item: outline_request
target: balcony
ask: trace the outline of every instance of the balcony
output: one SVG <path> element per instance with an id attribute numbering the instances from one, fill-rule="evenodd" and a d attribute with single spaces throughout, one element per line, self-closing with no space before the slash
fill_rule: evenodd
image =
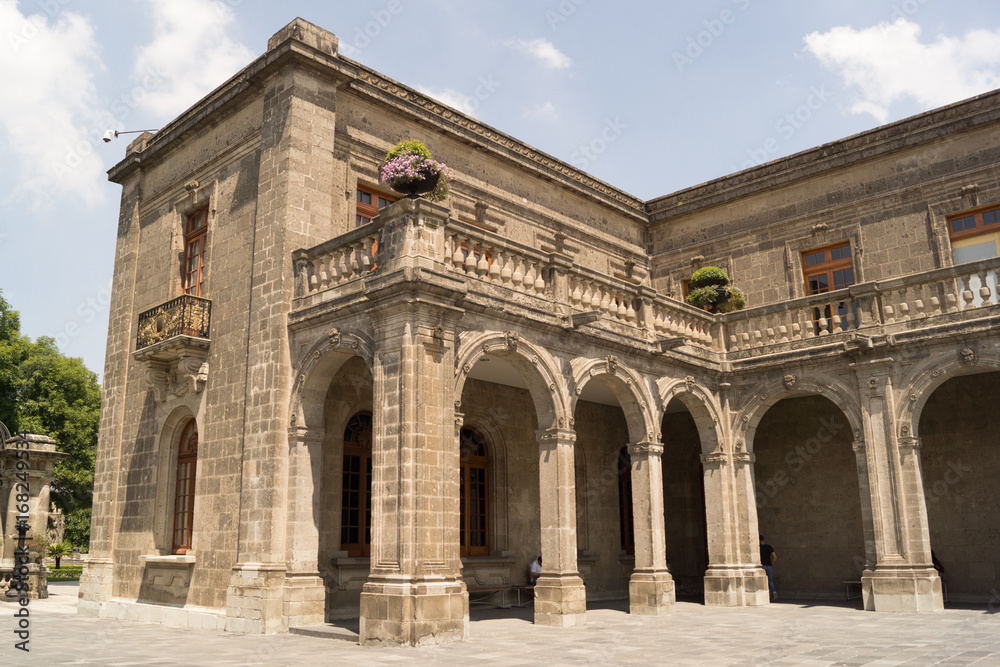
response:
<path id="1" fill-rule="evenodd" d="M 732 313 L 722 316 L 727 359 L 731 361 L 782 354 L 795 354 L 799 349 L 814 354 L 824 347 L 838 352 L 855 345 L 870 347 L 882 344 L 895 344 L 926 337 L 971 332 L 982 326 L 987 332 L 995 319 L 1000 317 L 1000 297 L 997 284 L 1000 258 L 992 258 L 884 281 L 859 284 L 841 290 Z"/>
<path id="2" fill-rule="evenodd" d="M 211 317 L 211 301 L 200 297 L 183 295 L 139 314 L 134 359 L 146 365 L 146 382 L 155 390 L 158 400 L 166 400 L 171 395 L 181 397 L 190 390 L 196 393 L 200 392 L 208 378 L 208 367 L 207 358 L 210 345 L 209 333 Z"/>
<path id="3" fill-rule="evenodd" d="M 388 210 L 374 222 L 311 248 L 296 251 L 292 256 L 297 284 L 289 322 L 295 327 L 342 309 L 364 308 L 366 284 L 382 270 L 408 261 L 423 267 L 423 276 L 449 276 L 462 286 L 461 307 L 487 313 L 500 311 L 547 325 L 633 345 L 637 352 L 660 354 L 671 351 L 712 364 L 730 362 L 745 366 L 766 363 L 768 359 L 841 355 L 855 347 L 903 344 L 937 336 L 974 333 L 1000 324 L 1000 301 L 997 283 L 1000 257 L 880 281 L 854 285 L 845 289 L 717 316 L 663 295 L 647 285 L 641 267 L 635 276 L 609 275 L 575 265 L 571 257 L 561 252 L 526 246 L 483 227 L 451 219 L 411 227 L 414 235 L 405 249 L 390 247 L 387 221 L 396 226 L 399 212 L 392 216 Z"/>

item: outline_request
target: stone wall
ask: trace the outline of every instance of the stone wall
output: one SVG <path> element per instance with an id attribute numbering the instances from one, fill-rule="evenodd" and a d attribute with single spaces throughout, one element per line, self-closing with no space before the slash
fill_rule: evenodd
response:
<path id="1" fill-rule="evenodd" d="M 1000 415 L 996 409 L 996 397 L 1000 395 L 1000 372 L 952 378 L 936 390 L 925 405 L 920 421 L 921 459 L 932 550 L 944 566 L 949 601 L 997 602 L 997 592 L 1000 588 L 1000 495 L 996 482 L 1000 475 Z"/>
<path id="2" fill-rule="evenodd" d="M 816 396 L 782 400 L 770 408 L 761 421 L 754 439 L 755 467 L 759 529 L 778 556 L 773 572 L 779 596 L 790 598 L 844 598 L 846 589 L 843 581 L 859 581 L 865 561 L 865 551 L 857 469 L 848 424 L 842 412 L 826 398 Z"/>

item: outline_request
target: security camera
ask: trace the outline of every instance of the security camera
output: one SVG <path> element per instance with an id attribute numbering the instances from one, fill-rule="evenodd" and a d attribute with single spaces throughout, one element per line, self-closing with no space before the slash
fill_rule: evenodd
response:
<path id="1" fill-rule="evenodd" d="M 110 142 L 114 138 L 118 138 L 118 131 L 114 130 L 109 130 L 104 133 L 102 138 L 105 143 Z"/>

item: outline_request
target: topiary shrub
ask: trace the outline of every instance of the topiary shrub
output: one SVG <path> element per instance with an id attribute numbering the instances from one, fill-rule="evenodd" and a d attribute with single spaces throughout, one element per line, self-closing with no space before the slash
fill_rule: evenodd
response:
<path id="1" fill-rule="evenodd" d="M 746 300 L 742 291 L 730 285 L 730 279 L 724 270 L 713 266 L 707 266 L 698 270 L 693 274 L 689 284 L 690 292 L 686 300 L 688 304 L 700 308 L 706 308 L 714 313 L 719 312 L 726 313 L 745 308 Z"/>
<path id="2" fill-rule="evenodd" d="M 724 301 L 718 303 L 717 305 L 719 312 L 726 313 L 744 309 L 746 306 L 746 301 L 745 296 L 742 291 L 735 287 L 727 286 L 728 298 Z"/>
<path id="3" fill-rule="evenodd" d="M 720 268 L 712 266 L 706 266 L 694 272 L 690 281 L 690 287 L 693 293 L 694 290 L 710 286 L 724 286 L 730 284 L 730 279 L 724 270 Z"/>

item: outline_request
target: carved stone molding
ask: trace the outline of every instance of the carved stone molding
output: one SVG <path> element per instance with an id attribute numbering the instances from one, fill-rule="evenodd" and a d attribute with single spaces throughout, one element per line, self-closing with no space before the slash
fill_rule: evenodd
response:
<path id="1" fill-rule="evenodd" d="M 188 392 L 201 393 L 208 379 L 209 369 L 207 358 L 208 349 L 200 348 L 188 348 L 181 351 L 175 351 L 145 357 L 139 360 L 147 366 L 144 377 L 146 383 L 154 392 L 156 400 L 162 402 L 171 397 L 184 397 Z"/>
<path id="2" fill-rule="evenodd" d="M 970 348 L 963 348 L 959 353 L 958 357 L 961 363 L 966 366 L 973 365 L 976 361 L 976 354 L 974 350 Z"/>
<path id="3" fill-rule="evenodd" d="M 653 456 L 658 457 L 663 454 L 664 448 L 663 444 L 649 441 L 644 442 L 630 443 L 627 447 L 628 453 L 633 459 L 640 458 L 647 458 Z"/>

